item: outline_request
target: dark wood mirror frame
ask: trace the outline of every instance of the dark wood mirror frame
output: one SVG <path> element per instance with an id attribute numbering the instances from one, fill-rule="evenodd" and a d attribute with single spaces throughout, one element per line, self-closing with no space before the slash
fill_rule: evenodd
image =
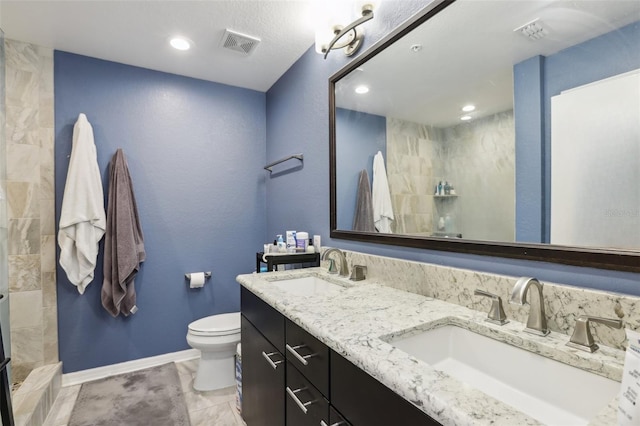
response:
<path id="1" fill-rule="evenodd" d="M 526 243 L 506 243 L 463 239 L 457 240 L 434 237 L 422 237 L 406 235 L 368 233 L 337 229 L 336 180 L 336 156 L 335 85 L 339 80 L 374 56 L 454 2 L 456 0 L 435 0 L 429 6 L 371 47 L 364 53 L 329 78 L 329 118 L 330 166 L 330 237 L 332 238 L 441 251 L 548 262 L 570 265 L 631 272 L 640 272 L 640 252 L 625 250 L 618 250 Z"/>

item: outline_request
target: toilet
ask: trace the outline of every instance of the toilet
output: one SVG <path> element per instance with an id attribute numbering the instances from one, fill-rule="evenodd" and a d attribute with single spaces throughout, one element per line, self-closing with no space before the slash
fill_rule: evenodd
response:
<path id="1" fill-rule="evenodd" d="M 241 316 L 238 312 L 210 316 L 197 320 L 189 324 L 186 338 L 188 343 L 192 348 L 200 350 L 201 354 L 198 368 L 193 386 L 196 391 L 207 391 L 229 387 L 235 385 L 235 370 L 234 357 L 236 350 L 236 346 L 240 341 Z"/>

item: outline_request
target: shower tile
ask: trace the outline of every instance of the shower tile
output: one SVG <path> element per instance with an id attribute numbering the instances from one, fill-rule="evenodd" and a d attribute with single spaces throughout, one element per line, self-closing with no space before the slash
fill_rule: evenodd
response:
<path id="1" fill-rule="evenodd" d="M 55 235 L 55 199 L 41 199 L 39 203 L 40 215 L 40 229 L 41 235 Z"/>
<path id="2" fill-rule="evenodd" d="M 56 274 L 55 270 L 50 272 L 42 272 L 41 283 L 43 295 L 43 307 L 56 307 L 57 302 L 56 295 Z"/>
<path id="3" fill-rule="evenodd" d="M 44 328 L 43 333 L 43 361 L 45 365 L 55 363 L 59 361 L 58 346 L 58 342 L 57 311 L 56 306 L 43 307 L 43 324 Z"/>
<path id="4" fill-rule="evenodd" d="M 13 332 L 22 329 L 32 329 L 37 328 L 40 332 L 39 340 L 42 341 L 42 331 L 41 331 L 43 315 L 42 300 L 42 294 L 41 290 L 29 291 L 10 293 L 10 317 L 12 333 L 12 352 L 15 352 L 16 347 L 13 340 Z M 25 332 L 22 341 L 24 345 L 33 340 L 32 332 Z"/>
<path id="5" fill-rule="evenodd" d="M 54 184 L 54 172 L 55 168 L 54 161 L 54 130 L 42 128 L 39 133 L 40 153 L 40 199 L 55 199 Z"/>
<path id="6" fill-rule="evenodd" d="M 37 290 L 41 289 L 40 255 L 8 255 L 8 266 L 9 292 L 21 292 Z"/>
<path id="7" fill-rule="evenodd" d="M 7 200 L 8 216 L 10 219 L 27 218 L 38 218 L 40 214 L 40 211 L 38 203 L 39 189 L 38 185 L 34 183 L 24 182 L 7 182 Z"/>
<path id="8" fill-rule="evenodd" d="M 40 183 L 40 146 L 20 144 L 7 143 L 7 181 Z"/>
<path id="9" fill-rule="evenodd" d="M 45 236 L 41 236 L 41 268 L 42 272 L 54 272 L 56 268 L 55 249 L 55 236 L 51 235 L 47 235 Z"/>
<path id="10" fill-rule="evenodd" d="M 33 72 L 16 69 L 7 64 L 6 71 L 6 82 L 5 99 L 7 107 L 12 106 L 22 106 L 39 107 L 39 92 L 38 83 L 39 77 L 37 73 Z"/>
<path id="11" fill-rule="evenodd" d="M 28 71 L 36 73 L 39 73 L 41 64 L 40 58 L 39 58 L 37 46 L 29 43 L 10 39 L 5 39 L 5 54 L 6 66 L 20 70 Z"/>
<path id="12" fill-rule="evenodd" d="M 75 386 L 63 387 L 61 388 L 59 393 L 43 426 L 66 426 L 70 420 L 71 414 L 79 393 L 81 385 L 73 385 Z"/>
<path id="13" fill-rule="evenodd" d="M 20 374 L 27 373 L 22 378 L 14 377 L 14 380 L 23 380 L 29 373 L 32 370 L 43 365 L 43 345 L 42 326 L 40 325 L 37 327 L 16 329 L 11 331 L 12 359 L 12 365 L 16 370 L 20 369 Z"/>
<path id="14" fill-rule="evenodd" d="M 13 255 L 17 255 L 40 254 L 40 221 L 37 219 L 10 219 L 9 222 L 8 254 Z"/>
<path id="15" fill-rule="evenodd" d="M 38 123 L 41 127 L 50 129 L 54 129 L 54 101 L 53 92 L 43 94 L 41 91 L 39 102 L 39 118 Z"/>
<path id="16" fill-rule="evenodd" d="M 27 106 L 14 106 L 6 106 L 6 132 L 7 142 L 17 144 L 39 145 L 39 113 L 38 108 Z"/>

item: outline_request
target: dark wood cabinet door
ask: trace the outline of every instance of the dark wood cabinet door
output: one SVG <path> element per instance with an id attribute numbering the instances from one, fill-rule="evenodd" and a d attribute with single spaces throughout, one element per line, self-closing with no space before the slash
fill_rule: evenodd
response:
<path id="1" fill-rule="evenodd" d="M 398 425 L 409 426 L 438 425 L 440 424 L 409 402 L 338 354 L 330 350 L 330 386 L 331 404 L 354 426 L 381 426 Z"/>
<path id="2" fill-rule="evenodd" d="M 309 333 L 296 324 L 287 319 L 286 322 L 286 350 L 285 355 L 288 361 L 292 363 L 295 367 L 300 372 L 327 398 L 329 397 L 329 350 L 327 346 Z"/>
<path id="3" fill-rule="evenodd" d="M 310 382 L 294 367 L 292 363 L 287 362 L 286 397 L 286 422 L 288 426 L 319 426 L 323 420 L 328 417 L 329 409 L 329 404 L 320 391 Z"/>
<path id="4" fill-rule="evenodd" d="M 285 351 L 285 319 L 283 315 L 271 306 L 247 289 L 241 286 L 241 309 L 242 313 L 267 339 L 272 344 L 283 354 Z"/>
<path id="5" fill-rule="evenodd" d="M 285 357 L 242 315 L 241 335 L 242 349 L 242 382 L 243 388 L 242 417 L 248 426 L 280 426 L 285 424 L 285 396 L 284 392 L 285 382 Z"/>

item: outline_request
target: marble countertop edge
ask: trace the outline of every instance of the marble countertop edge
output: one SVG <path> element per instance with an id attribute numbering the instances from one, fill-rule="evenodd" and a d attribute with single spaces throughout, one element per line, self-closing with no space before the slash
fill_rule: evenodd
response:
<path id="1" fill-rule="evenodd" d="M 524 324 L 514 321 L 501 326 L 485 322 L 486 313 L 439 300 L 391 288 L 369 280 L 355 282 L 326 272 L 320 268 L 305 269 L 268 273 L 238 275 L 237 281 L 291 320 L 311 333 L 321 341 L 388 387 L 443 424 L 467 425 L 490 424 L 540 424 L 535 419 L 453 378 L 387 343 L 398 336 L 409 335 L 446 325 L 454 325 L 511 345 L 620 382 L 625 352 L 604 346 L 598 352 L 591 354 L 564 346 L 570 336 L 553 332 L 548 336 L 542 337 L 523 332 Z M 315 276 L 346 287 L 342 292 L 330 296 L 294 296 L 284 290 L 268 285 L 270 281 Z M 611 419 L 611 404 L 596 419 Z"/>

